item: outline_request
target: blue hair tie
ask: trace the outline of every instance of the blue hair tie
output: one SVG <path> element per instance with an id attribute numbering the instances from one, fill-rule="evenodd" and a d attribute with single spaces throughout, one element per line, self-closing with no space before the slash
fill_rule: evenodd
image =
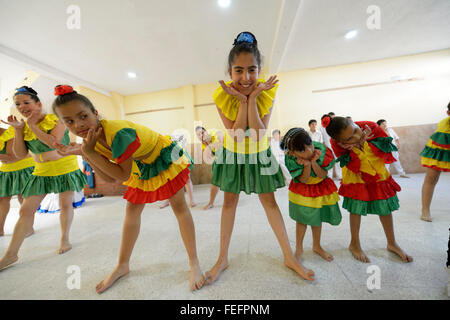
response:
<path id="1" fill-rule="evenodd" d="M 19 93 L 23 92 L 28 93 L 30 93 L 27 88 L 23 87 L 20 88 L 16 90 L 18 91 L 15 92 Z"/>
<path id="2" fill-rule="evenodd" d="M 234 45 L 236 45 L 240 43 L 246 42 L 247 43 L 254 44 L 256 41 L 255 37 L 251 34 L 247 32 L 243 32 L 241 33 L 240 33 L 234 42 Z"/>

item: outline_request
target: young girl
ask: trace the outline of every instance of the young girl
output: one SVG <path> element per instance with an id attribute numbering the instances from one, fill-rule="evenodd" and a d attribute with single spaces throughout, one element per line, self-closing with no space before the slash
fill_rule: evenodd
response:
<path id="1" fill-rule="evenodd" d="M 202 143 L 202 148 L 204 155 L 208 161 L 213 161 L 215 154 L 217 150 L 223 148 L 223 139 L 224 139 L 223 135 L 220 131 L 212 130 L 211 129 L 208 133 L 204 127 L 198 126 L 195 130 L 196 134 L 198 138 Z M 215 199 L 220 188 L 212 184 L 210 190 L 210 198 L 208 204 L 203 207 L 203 210 L 207 210 L 213 208 Z"/>
<path id="2" fill-rule="evenodd" d="M 450 172 L 450 102 L 447 107 L 447 113 L 448 117 L 444 119 L 439 123 L 436 131 L 430 138 L 420 155 L 422 156 L 421 163 L 426 169 L 426 173 L 422 188 L 422 212 L 421 219 L 430 222 L 432 221 L 430 213 L 430 206 L 434 191 L 434 189 L 439 179 L 441 172 Z"/>
<path id="3" fill-rule="evenodd" d="M 65 85 L 55 87 L 55 94 L 58 95 L 53 104 L 53 111 L 59 115 L 66 126 L 72 133 L 85 139 L 82 145 L 74 144 L 69 147 L 58 146 L 60 152 L 64 154 L 78 154 L 83 156 L 89 163 L 100 177 L 107 182 L 122 181 L 128 187 L 124 196 L 127 201 L 126 212 L 122 236 L 118 265 L 106 278 L 97 285 L 96 289 L 98 293 L 102 293 L 121 277 L 129 273 L 129 264 L 133 248 L 139 235 L 141 214 L 147 203 L 168 199 L 178 221 L 183 242 L 188 253 L 191 270 L 191 290 L 201 289 L 204 281 L 197 256 L 194 223 L 184 197 L 184 192 L 183 188 L 189 177 L 189 168 L 190 162 L 183 153 L 182 149 L 170 139 L 155 132 L 144 126 L 127 121 L 119 120 L 100 120 L 97 111 L 87 97 L 79 94 L 70 87 Z"/>
<path id="4" fill-rule="evenodd" d="M 15 155 L 20 158 L 26 157 L 30 150 L 33 154 L 35 165 L 34 171 L 23 186 L 21 192 L 24 199 L 20 209 L 20 218 L 16 224 L 10 244 L 4 256 L 0 261 L 0 269 L 7 267 L 18 260 L 18 252 L 26 236 L 30 231 L 33 225 L 34 215 L 44 197 L 49 193 L 60 193 L 60 203 L 61 242 L 57 253 L 62 254 L 73 248 L 68 238 L 73 218 L 72 200 L 74 191 L 81 191 L 86 183 L 86 179 L 84 175 L 79 169 L 77 160 L 75 156 L 62 157 L 54 148 L 57 143 L 69 144 L 68 132 L 64 126 L 54 114 L 42 114 L 42 105 L 35 90 L 28 87 L 20 87 L 14 95 L 14 101 L 17 109 L 28 121 L 18 120 L 13 116 L 9 116 L 7 123 L 14 127 L 14 136 L 13 150 Z"/>
<path id="5" fill-rule="evenodd" d="M 351 242 L 349 248 L 355 259 L 364 262 L 371 262 L 361 248 L 359 234 L 361 215 L 378 214 L 387 239 L 387 249 L 399 255 L 404 262 L 410 262 L 414 259 L 402 250 L 395 241 L 393 221 L 391 212 L 399 209 L 399 202 L 396 194 L 401 188 L 393 179 L 385 167 L 385 163 L 391 163 L 395 160 L 390 152 L 398 150 L 392 143 L 392 139 L 374 122 L 353 122 L 347 118 L 326 116 L 322 120 L 322 124 L 331 138 L 331 145 L 343 170 L 343 178 L 338 194 L 344 197 L 343 208 L 347 209 L 350 213 Z"/>
<path id="6" fill-rule="evenodd" d="M 291 249 L 282 216 L 274 197 L 274 191 L 285 185 L 282 173 L 277 161 L 271 153 L 266 132 L 272 111 L 272 107 L 278 80 L 273 76 L 267 81 L 258 78 L 261 68 L 261 57 L 255 37 L 250 32 L 242 32 L 237 37 L 228 59 L 228 70 L 232 81 L 226 83 L 220 81 L 221 86 L 214 92 L 213 97 L 219 114 L 224 125 L 227 130 L 224 141 L 224 147 L 216 153 L 216 159 L 212 171 L 213 176 L 212 183 L 224 191 L 224 202 L 222 212 L 220 239 L 220 251 L 218 261 L 207 274 L 207 284 L 215 281 L 228 266 L 228 251 L 240 192 L 243 191 L 248 194 L 257 193 L 273 230 L 282 249 L 285 265 L 292 269 L 305 279 L 313 280 L 314 273 L 310 270 L 305 270 L 295 257 Z"/>
<path id="7" fill-rule="evenodd" d="M 0 159 L 1 163 L 0 170 L 0 236 L 4 236 L 4 226 L 7 215 L 10 209 L 10 203 L 12 196 L 17 195 L 20 204 L 22 204 L 23 199 L 21 193 L 21 188 L 32 173 L 35 165 L 33 158 L 27 154 L 25 157 L 21 158 L 16 157 L 12 149 L 13 146 L 14 130 L 13 126 L 6 129 L 0 128 Z M 33 233 L 32 226 L 28 235 Z"/>
<path id="8" fill-rule="evenodd" d="M 313 251 L 318 254 L 324 259 L 328 261 L 333 261 L 333 256 L 324 250 L 320 244 L 322 222 L 326 222 L 335 226 L 340 224 L 342 218 L 338 204 L 339 198 L 337 192 L 337 188 L 332 179 L 327 176 L 328 170 L 332 169 L 335 163 L 334 156 L 330 149 L 320 142 L 312 141 L 310 136 L 303 128 L 292 128 L 287 132 L 282 141 L 280 147 L 286 152 L 285 161 L 287 167 L 292 177 L 289 187 L 289 213 L 291 218 L 296 221 L 296 234 L 297 242 L 295 256 L 299 261 L 303 253 L 303 240 L 307 229 L 307 225 L 311 226 L 313 237 Z"/>

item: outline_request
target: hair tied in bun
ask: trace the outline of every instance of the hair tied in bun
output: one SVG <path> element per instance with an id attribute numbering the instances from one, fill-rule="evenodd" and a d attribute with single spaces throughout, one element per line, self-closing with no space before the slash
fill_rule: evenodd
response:
<path id="1" fill-rule="evenodd" d="M 324 117 L 321 121 L 321 123 L 323 128 L 327 128 L 329 125 L 331 121 L 331 117 L 329 116 Z"/>
<path id="2" fill-rule="evenodd" d="M 55 91 L 54 92 L 55 96 L 61 96 L 66 94 L 73 93 L 74 91 L 72 87 L 68 85 L 59 85 L 55 87 Z"/>

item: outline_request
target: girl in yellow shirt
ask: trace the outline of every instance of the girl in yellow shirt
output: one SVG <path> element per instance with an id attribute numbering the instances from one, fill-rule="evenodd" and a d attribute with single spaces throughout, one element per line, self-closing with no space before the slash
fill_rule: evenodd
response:
<path id="1" fill-rule="evenodd" d="M 313 280 L 314 272 L 304 268 L 299 260 L 295 258 L 291 248 L 281 213 L 274 196 L 274 190 L 285 186 L 282 172 L 276 159 L 271 153 L 266 132 L 270 118 L 278 80 L 273 76 L 266 81 L 259 79 L 261 68 L 261 57 L 255 36 L 249 32 L 242 32 L 236 38 L 228 58 L 228 71 L 231 78 L 231 82 L 220 81 L 221 86 L 214 92 L 213 97 L 220 117 L 227 130 L 222 150 L 218 150 L 212 170 L 213 174 L 212 183 L 220 188 L 224 193 L 220 237 L 220 250 L 219 257 L 216 263 L 206 275 L 208 284 L 214 282 L 228 266 L 228 251 L 240 192 L 243 191 L 247 194 L 256 193 L 258 196 L 283 252 L 285 265 L 295 271 L 302 277 L 309 280 Z"/>

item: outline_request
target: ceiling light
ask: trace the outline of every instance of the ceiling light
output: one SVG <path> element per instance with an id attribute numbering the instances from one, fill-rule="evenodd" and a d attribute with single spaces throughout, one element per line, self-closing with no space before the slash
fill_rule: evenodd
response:
<path id="1" fill-rule="evenodd" d="M 347 39 L 351 39 L 355 37 L 357 37 L 355 36 L 359 33 L 358 32 L 357 30 L 350 30 L 352 31 L 348 31 L 345 35 L 346 40 Z"/>
<path id="2" fill-rule="evenodd" d="M 136 78 L 137 77 L 136 73 L 132 72 L 128 72 L 127 74 L 129 78 Z"/>
<path id="3" fill-rule="evenodd" d="M 231 3 L 231 0 L 218 0 L 218 5 L 223 8 L 224 8 L 228 7 Z"/>

